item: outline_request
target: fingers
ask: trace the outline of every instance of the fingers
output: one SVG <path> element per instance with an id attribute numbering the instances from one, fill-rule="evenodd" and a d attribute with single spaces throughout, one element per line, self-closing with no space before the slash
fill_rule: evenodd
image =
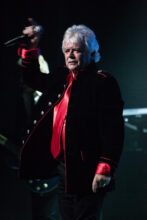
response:
<path id="1" fill-rule="evenodd" d="M 99 185 L 98 187 L 99 183 L 96 178 L 96 177 L 95 175 L 92 185 L 92 190 L 95 194 L 97 191 L 97 190 L 99 187 Z"/>
<path id="2" fill-rule="evenodd" d="M 98 189 L 106 187 L 110 182 L 111 181 L 111 177 L 108 177 L 104 175 L 96 174 L 93 180 L 92 186 L 92 190 L 95 194 L 96 193 Z"/>
<path id="3" fill-rule="evenodd" d="M 34 35 L 34 27 L 32 26 L 27 26 L 29 27 L 25 27 L 24 31 L 23 29 L 23 34 L 27 35 L 28 37 L 32 37 L 30 36 Z"/>
<path id="4" fill-rule="evenodd" d="M 92 190 L 95 194 L 97 191 L 97 186 L 94 182 L 92 185 Z"/>
<path id="5" fill-rule="evenodd" d="M 41 35 L 43 32 L 43 27 L 37 24 L 33 18 L 28 18 L 28 20 L 30 24 L 30 26 L 25 27 L 23 31 L 23 34 L 28 35 L 26 36 L 30 37 L 36 34 L 37 35 Z"/>
<path id="6" fill-rule="evenodd" d="M 93 188 L 96 193 L 96 191 L 99 187 L 100 188 L 106 187 L 108 184 L 108 182 L 104 180 L 97 181 L 96 178 L 93 183 Z"/>
<path id="7" fill-rule="evenodd" d="M 43 27 L 37 24 L 37 22 L 32 18 L 28 18 L 29 23 L 30 25 L 24 28 L 24 31 L 23 29 L 22 33 L 27 36 L 27 41 L 26 43 L 29 49 L 36 48 L 37 48 L 41 37 L 41 35 L 43 32 Z"/>
<path id="8" fill-rule="evenodd" d="M 36 22 L 35 22 L 33 18 L 28 18 L 28 20 L 30 24 L 30 26 L 25 27 L 23 31 L 22 30 L 23 34 L 24 34 L 28 36 L 29 37 L 35 36 L 34 35 L 39 33 L 39 31 L 36 31 L 35 28 L 38 27 Z"/>

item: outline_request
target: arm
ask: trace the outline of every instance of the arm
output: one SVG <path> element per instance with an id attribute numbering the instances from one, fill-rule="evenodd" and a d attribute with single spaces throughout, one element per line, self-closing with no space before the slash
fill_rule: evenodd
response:
<path id="1" fill-rule="evenodd" d="M 51 73 L 47 75 L 43 73 L 40 72 L 40 68 L 39 64 L 38 59 L 40 52 L 38 46 L 40 39 L 40 34 L 39 32 L 35 32 L 34 29 L 35 28 L 37 24 L 33 20 L 32 18 L 28 18 L 31 25 L 27 27 L 23 30 L 23 34 L 25 34 L 28 38 L 27 43 L 25 44 L 20 45 L 19 49 L 18 50 L 18 54 L 22 59 L 21 67 L 22 71 L 23 81 L 29 86 L 35 90 L 38 90 L 44 93 L 44 92 L 48 92 L 52 91 L 58 87 L 60 83 L 63 83 L 63 76 L 57 72 L 53 74 Z"/>
<path id="2" fill-rule="evenodd" d="M 108 77 L 104 82 L 102 91 L 101 95 L 100 106 L 98 110 L 99 117 L 98 121 L 100 136 L 102 143 L 102 150 L 99 163 L 97 167 L 95 176 L 93 180 L 92 186 L 93 192 L 96 192 L 97 187 L 98 188 L 107 186 L 110 182 L 111 178 L 114 174 L 115 170 L 117 167 L 121 154 L 123 145 L 124 133 L 124 126 L 122 114 L 123 106 L 123 102 L 121 96 L 119 87 L 116 81 L 113 77 Z"/>
<path id="3" fill-rule="evenodd" d="M 25 84 L 27 84 L 27 85 L 35 90 L 41 91 L 42 93 L 46 93 L 46 92 L 50 93 L 51 92 L 60 90 L 60 85 L 62 85 L 65 83 L 65 79 L 66 77 L 64 73 L 65 72 L 60 69 L 58 69 L 53 73 L 48 73 L 50 74 L 43 73 L 40 71 L 40 67 L 38 59 L 39 53 L 39 49 L 37 48 L 33 49 L 29 49 L 29 50 L 23 47 L 22 48 L 20 47 L 18 51 L 18 52 L 22 59 L 21 66 L 22 78 Z"/>

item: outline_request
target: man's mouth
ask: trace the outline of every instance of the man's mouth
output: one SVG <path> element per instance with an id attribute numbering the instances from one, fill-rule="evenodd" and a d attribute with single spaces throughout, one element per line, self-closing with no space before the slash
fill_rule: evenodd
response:
<path id="1" fill-rule="evenodd" d="M 75 61 L 69 61 L 71 62 L 67 62 L 72 65 L 74 65 L 78 63 Z"/>

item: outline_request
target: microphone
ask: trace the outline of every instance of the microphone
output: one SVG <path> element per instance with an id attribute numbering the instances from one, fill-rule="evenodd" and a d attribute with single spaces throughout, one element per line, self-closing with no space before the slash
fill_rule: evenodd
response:
<path id="1" fill-rule="evenodd" d="M 16 37 L 4 43 L 4 47 L 5 46 L 7 47 L 12 46 L 16 44 L 21 42 L 21 41 L 29 39 L 30 38 L 23 34 L 21 35 Z M 43 31 L 43 27 L 39 25 L 34 27 L 34 32 L 39 33 L 39 32 L 42 33 Z"/>

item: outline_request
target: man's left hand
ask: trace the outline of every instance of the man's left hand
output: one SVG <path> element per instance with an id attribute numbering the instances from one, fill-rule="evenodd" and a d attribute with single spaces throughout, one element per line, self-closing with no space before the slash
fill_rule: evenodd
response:
<path id="1" fill-rule="evenodd" d="M 92 184 L 92 190 L 95 194 L 97 191 L 97 189 L 105 187 L 110 183 L 111 179 L 111 177 L 109 176 L 104 175 L 100 174 L 95 174 Z"/>

